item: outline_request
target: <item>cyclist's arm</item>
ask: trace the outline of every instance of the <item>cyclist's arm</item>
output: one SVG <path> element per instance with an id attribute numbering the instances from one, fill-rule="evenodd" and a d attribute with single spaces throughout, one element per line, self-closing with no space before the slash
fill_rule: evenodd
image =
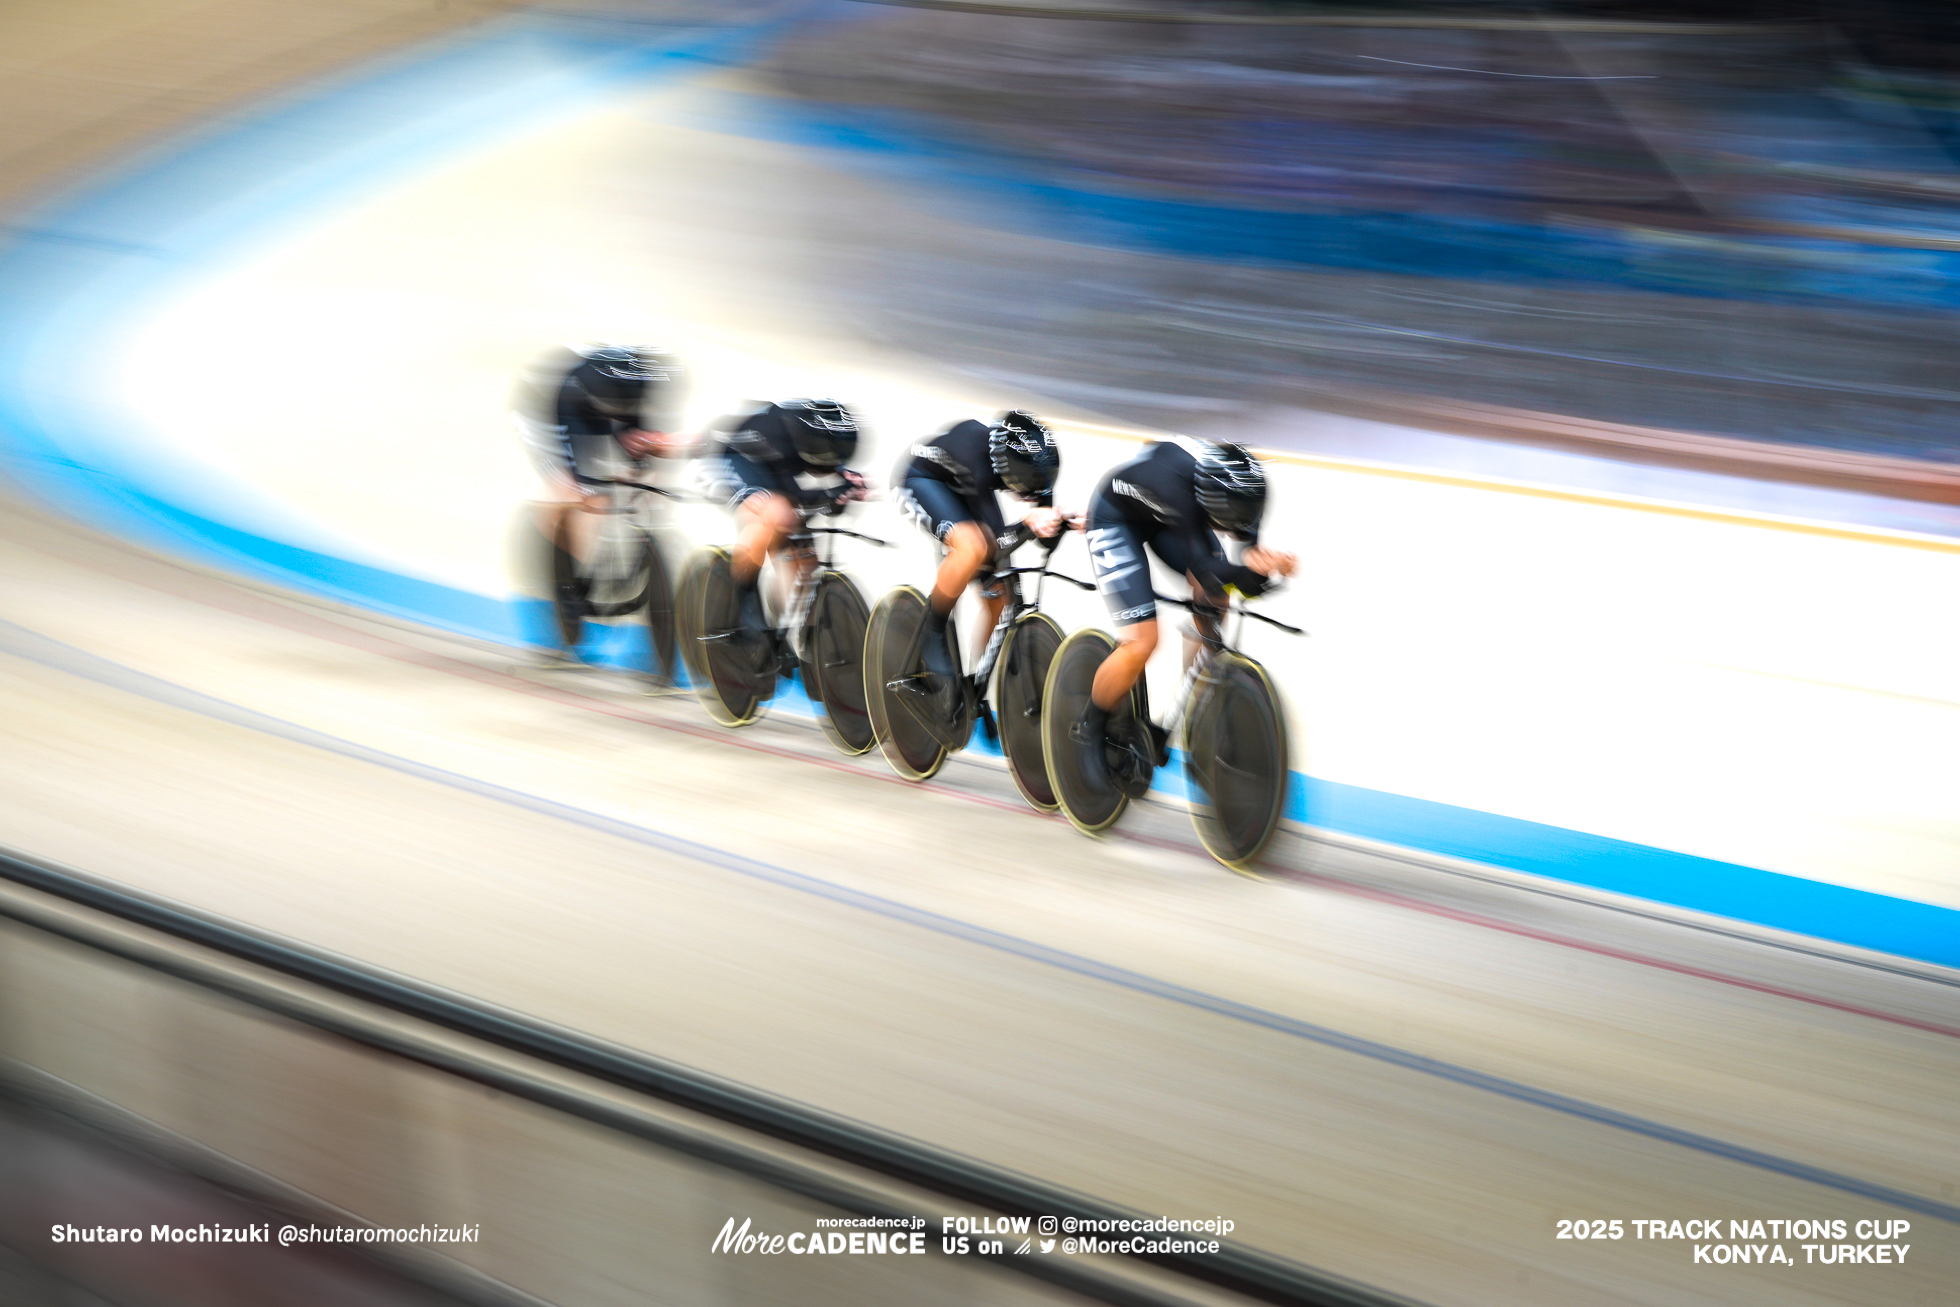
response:
<path id="1" fill-rule="evenodd" d="M 526 448 L 541 466 L 557 467 L 563 470 L 568 480 L 572 478 L 575 460 L 568 429 L 562 425 L 542 422 L 521 412 L 513 411 L 509 416 Z"/>
<path id="2" fill-rule="evenodd" d="M 999 557 L 1004 561 L 1008 555 L 1037 537 L 1037 533 L 1024 521 L 1006 527 L 996 536 L 996 545 Z"/>
<path id="3" fill-rule="evenodd" d="M 1167 566 L 1180 573 L 1189 575 L 1213 602 L 1222 606 L 1233 591 L 1250 598 L 1256 596 L 1276 584 L 1271 579 L 1250 567 L 1230 562 L 1219 547 L 1215 535 L 1207 529 L 1187 526 L 1183 531 L 1163 531 L 1152 543 L 1152 547 Z"/>
<path id="4" fill-rule="evenodd" d="M 1044 533 L 1040 530 L 1041 518 L 1036 516 L 1042 512 L 1039 507 L 1021 520 L 1002 530 L 997 537 L 997 544 L 1002 557 L 1035 540 L 1046 541 L 1050 549 L 1058 545 L 1062 536 L 1071 526 L 1082 528 L 1081 517 L 1071 518 L 1065 514 L 1054 513 L 1048 518 L 1053 528 Z"/>
<path id="5" fill-rule="evenodd" d="M 1269 587 L 1277 582 L 1271 578 L 1292 575 L 1297 562 L 1296 556 L 1289 552 L 1273 550 L 1258 546 L 1252 546 L 1243 553 L 1242 560 L 1246 565 L 1269 579 Z"/>
<path id="6" fill-rule="evenodd" d="M 520 412 L 512 412 L 511 418 L 541 474 L 558 485 L 567 496 L 575 497 L 583 509 L 596 513 L 608 507 L 601 488 L 579 473 L 568 427 L 541 422 Z"/>

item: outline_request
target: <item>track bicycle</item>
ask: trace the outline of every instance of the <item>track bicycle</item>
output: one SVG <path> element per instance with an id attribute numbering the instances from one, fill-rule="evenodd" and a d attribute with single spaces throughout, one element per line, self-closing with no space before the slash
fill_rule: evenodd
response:
<path id="1" fill-rule="evenodd" d="M 1177 739 L 1181 727 L 1190 812 L 1202 844 L 1217 860 L 1236 871 L 1249 871 L 1268 845 L 1284 813 L 1289 780 L 1287 731 L 1278 692 L 1264 666 L 1238 651 L 1238 640 L 1225 639 L 1225 618 L 1237 615 L 1236 637 L 1243 635 L 1247 618 L 1298 636 L 1305 631 L 1235 604 L 1231 609 L 1158 595 L 1156 600 L 1192 611 L 1199 647 L 1179 689 L 1179 706 L 1168 726 L 1169 739 Z M 1074 633 L 1057 649 L 1048 674 L 1043 730 L 1050 784 L 1069 822 L 1086 833 L 1097 834 L 1112 826 L 1131 801 L 1147 793 L 1158 760 L 1147 743 L 1148 698 L 1143 677 L 1110 719 L 1110 735 L 1125 744 L 1105 746 L 1108 785 L 1085 774 L 1068 731 L 1085 710 L 1096 671 L 1116 645 L 1109 633 L 1092 627 Z"/>
<path id="2" fill-rule="evenodd" d="M 1048 779 L 1041 731 L 1042 707 L 1049 664 L 1063 639 L 1060 626 L 1040 609 L 1042 588 L 1050 577 L 1085 590 L 1095 590 L 1095 584 L 1050 571 L 1049 563 L 1064 534 L 1043 538 L 1040 566 L 1010 566 L 1009 556 L 1025 539 L 1004 550 L 991 578 L 1007 587 L 1007 601 L 974 670 L 951 684 L 934 684 L 922 661 L 927 600 L 916 587 L 900 586 L 887 593 L 874 609 L 866 639 L 865 696 L 877 741 L 893 771 L 912 781 L 925 781 L 937 773 L 949 755 L 965 747 L 977 722 L 1000 745 L 1017 788 L 1032 807 L 1053 812 L 1058 803 Z M 954 667 L 962 665 L 955 624 L 949 619 L 945 633 Z M 1032 598 L 1024 595 L 1020 577 L 1032 573 L 1036 578 Z M 986 691 L 992 680 L 995 703 L 989 708 Z"/>
<path id="3" fill-rule="evenodd" d="M 651 688 L 671 688 L 676 684 L 678 667 L 673 590 L 655 519 L 655 497 L 681 501 L 689 496 L 639 481 L 627 479 L 593 479 L 587 483 L 602 486 L 609 503 L 594 532 L 590 559 L 581 561 L 568 548 L 564 536 L 552 543 L 552 597 L 557 631 L 565 651 L 575 650 L 585 635 L 587 621 L 627 618 L 644 611 L 652 650 Z"/>
<path id="4" fill-rule="evenodd" d="M 725 546 L 706 546 L 692 555 L 678 590 L 679 642 L 690 680 L 712 717 L 727 727 L 744 727 L 760 718 L 776 692 L 778 680 L 799 671 L 805 691 L 818 708 L 821 727 L 834 745 L 849 756 L 864 753 L 876 742 L 865 702 L 861 667 L 869 608 L 854 580 L 833 565 L 829 548 L 835 537 L 846 537 L 889 548 L 889 542 L 845 528 L 810 526 L 812 517 L 836 512 L 843 504 L 834 497 L 799 505 L 800 526 L 777 556 L 776 564 L 793 566 L 795 579 L 778 625 L 759 629 L 745 625 L 739 614 L 741 595 L 731 573 L 732 552 Z"/>

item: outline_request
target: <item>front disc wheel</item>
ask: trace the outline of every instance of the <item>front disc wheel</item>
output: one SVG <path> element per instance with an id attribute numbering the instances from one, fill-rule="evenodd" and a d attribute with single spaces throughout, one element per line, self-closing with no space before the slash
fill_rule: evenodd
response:
<path id="1" fill-rule="evenodd" d="M 1186 729 L 1188 782 L 1193 823 L 1205 848 L 1226 867 L 1249 873 L 1272 839 L 1283 816 L 1290 777 L 1285 726 L 1277 695 L 1269 677 L 1258 663 L 1232 652 L 1219 655 L 1195 685 Z"/>
<path id="2" fill-rule="evenodd" d="M 1064 636 L 1059 626 L 1043 613 L 1029 613 L 1019 618 L 1009 630 L 1000 653 L 995 680 L 996 715 L 1001 747 L 1013 780 L 1026 801 L 1039 811 L 1054 812 L 1059 805 L 1048 772 L 1043 732 L 1043 704 L 1048 673 Z"/>

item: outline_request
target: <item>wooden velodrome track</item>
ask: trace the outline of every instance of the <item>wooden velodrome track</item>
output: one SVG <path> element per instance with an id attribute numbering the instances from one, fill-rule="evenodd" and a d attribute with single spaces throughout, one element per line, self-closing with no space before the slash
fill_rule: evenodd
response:
<path id="1" fill-rule="evenodd" d="M 1203 858 L 1178 812 L 1154 807 L 1102 844 L 1025 811 L 998 770 L 962 762 L 928 790 L 834 755 L 813 727 L 774 721 L 738 736 L 715 729 L 687 699 L 649 700 L 605 673 L 537 669 L 506 650 L 382 621 L 161 561 L 10 500 L 0 524 L 0 837 L 10 846 L 1155 1213 L 1233 1218 L 1243 1241 L 1435 1303 L 1897 1303 L 1946 1301 L 1960 1280 L 1959 992 L 1951 975 L 1696 922 L 1436 860 L 1287 836 L 1270 883 L 1234 879 Z M 57 5 L 10 10 L 17 50 L 88 71 L 97 115 L 76 112 L 10 153 L 12 194 L 214 104 L 252 68 L 264 86 L 418 37 L 444 21 L 424 5 L 100 7 L 93 30 Z M 1910 1219 L 1904 1266 L 1696 1266 L 1687 1242 L 1559 1242 L 1556 1222 L 1576 1218 Z M 103 97 L 140 53 L 153 80 L 119 107 Z M 64 104 L 49 74 L 10 83 L 23 105 Z"/>
<path id="2" fill-rule="evenodd" d="M 1103 844 L 1022 808 L 1001 772 L 970 762 L 927 790 L 835 756 L 813 727 L 773 722 L 737 736 L 713 728 L 688 699 L 649 700 L 607 673 L 537 670 L 505 651 L 386 623 L 203 575 L 17 509 L 0 532 L 0 693 L 7 705 L 0 824 L 11 846 L 1150 1211 L 1228 1214 L 1248 1242 L 1437 1302 L 1906 1302 L 1954 1278 L 1951 1078 L 1960 1055 L 1952 979 L 1792 948 L 1383 853 L 1287 838 L 1272 883 L 1235 879 L 1202 857 L 1179 814 L 1159 808 Z M 1696 1215 L 1905 1217 L 1918 1232 L 1905 1267 L 1710 1270 L 1681 1244 L 1556 1242 L 1553 1222 L 1571 1215 L 1686 1218 Z"/>

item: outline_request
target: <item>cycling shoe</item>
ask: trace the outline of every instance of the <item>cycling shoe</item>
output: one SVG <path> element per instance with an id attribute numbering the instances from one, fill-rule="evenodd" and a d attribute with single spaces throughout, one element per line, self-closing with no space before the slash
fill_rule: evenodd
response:
<path id="1" fill-rule="evenodd" d="M 923 641 L 921 649 L 921 662 L 931 678 L 934 690 L 950 685 L 958 680 L 959 672 L 950 644 L 943 632 L 936 634 L 928 632 Z"/>
<path id="2" fill-rule="evenodd" d="M 991 708 L 984 696 L 976 688 L 974 702 L 976 706 L 977 724 L 984 738 L 989 745 L 996 748 L 1000 746 L 1000 733 Z"/>
<path id="3" fill-rule="evenodd" d="M 1133 745 L 1110 742 L 1107 747 L 1109 776 L 1114 787 L 1131 799 L 1140 800 L 1148 793 L 1155 768 L 1148 757 Z"/>
<path id="4" fill-rule="evenodd" d="M 1088 721 L 1078 720 L 1070 726 L 1068 734 L 1076 753 L 1077 770 L 1085 785 L 1092 789 L 1105 791 L 1115 786 L 1108 766 L 1110 745 L 1105 732 L 1094 727 Z"/>
<path id="5" fill-rule="evenodd" d="M 737 626 L 746 631 L 761 634 L 769 630 L 764 613 L 759 587 L 751 586 L 742 588 L 737 608 Z"/>
<path id="6" fill-rule="evenodd" d="M 1168 763 L 1168 731 L 1146 719 L 1131 719 L 1111 722 L 1107 751 L 1107 765 L 1113 784 L 1131 799 L 1141 799 L 1148 792 L 1155 769 Z"/>

